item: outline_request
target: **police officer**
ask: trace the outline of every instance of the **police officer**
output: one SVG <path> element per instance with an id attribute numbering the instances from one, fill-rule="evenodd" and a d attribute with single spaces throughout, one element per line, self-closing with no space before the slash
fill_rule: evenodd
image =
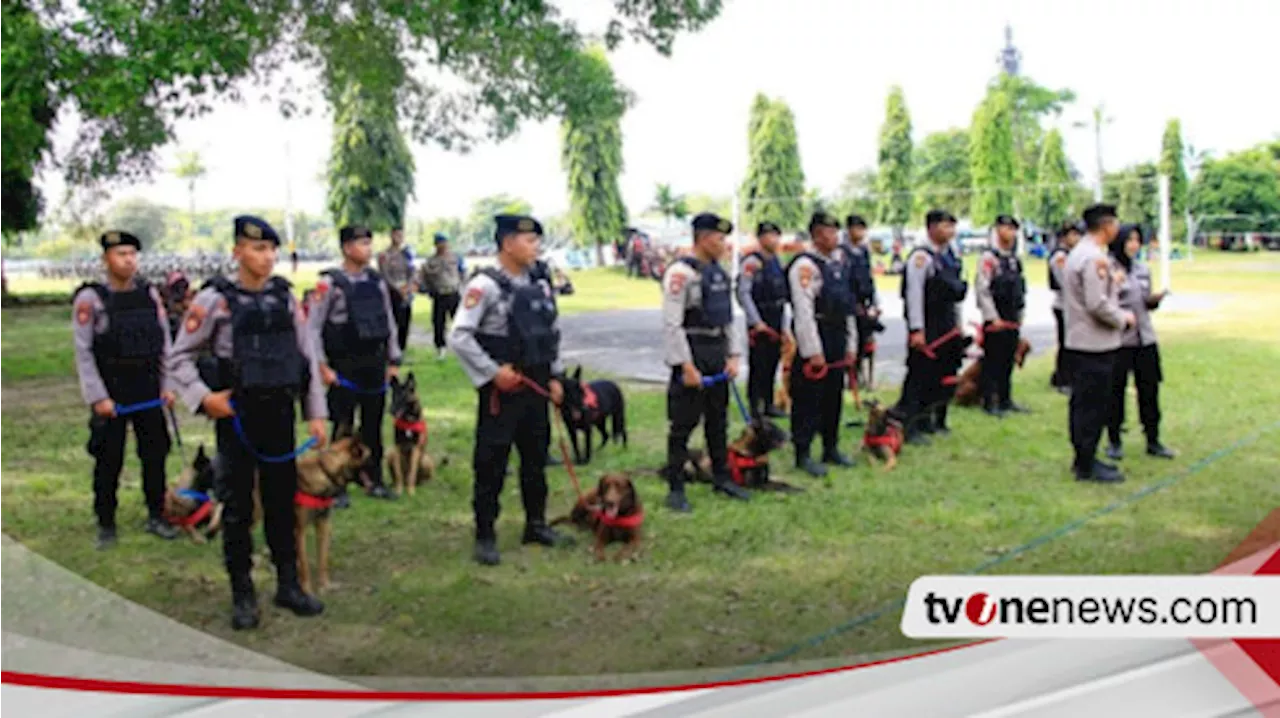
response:
<path id="1" fill-rule="evenodd" d="M 1107 255 L 1107 247 L 1118 236 L 1119 228 L 1114 205 L 1095 204 L 1083 212 L 1087 234 L 1069 254 L 1064 273 L 1065 345 L 1071 353 L 1071 387 L 1069 428 L 1074 454 L 1073 469 L 1076 479 L 1115 483 L 1125 479 L 1116 466 L 1096 459 L 1096 450 L 1104 427 L 1111 416 L 1112 404 L 1111 389 L 1116 352 L 1120 347 L 1125 329 L 1136 324 L 1136 317 L 1119 306 L 1120 279 L 1113 270 Z"/>
<path id="2" fill-rule="evenodd" d="M 797 467 L 816 477 L 826 476 L 827 469 L 810 458 L 810 445 L 815 435 L 820 433 L 823 445 L 822 463 L 845 467 L 854 465 L 854 461 L 838 452 L 838 431 L 843 402 L 844 377 L 855 360 L 856 348 L 850 346 L 850 338 L 856 336 L 856 297 L 848 274 L 849 260 L 838 246 L 839 220 L 824 212 L 817 212 L 811 218 L 808 231 L 812 237 L 812 250 L 803 252 L 793 258 L 787 268 L 798 360 L 792 363 L 790 384 L 792 396 L 792 425 Z"/>
<path id="3" fill-rule="evenodd" d="M 662 279 L 663 295 L 664 355 L 671 370 L 667 399 L 669 427 L 665 473 L 669 484 L 666 507 L 686 513 L 692 509 L 685 494 L 683 465 L 686 460 L 688 439 L 699 422 L 703 422 L 707 451 L 712 463 L 713 483 L 717 491 L 742 501 L 750 498 L 746 491 L 732 482 L 727 469 L 727 429 L 728 383 L 737 376 L 740 358 L 733 315 L 730 279 L 718 263 L 726 251 L 725 237 L 733 228 L 732 223 L 711 213 L 702 213 L 692 219 L 693 254 L 671 264 Z M 703 387 L 702 379 L 720 374 L 728 378 Z"/>
<path id="4" fill-rule="evenodd" d="M 366 227 L 348 226 L 340 229 L 339 237 L 343 256 L 342 267 L 322 271 L 323 279 L 317 284 L 307 316 L 309 334 L 315 348 L 322 382 L 328 387 L 328 410 L 335 434 L 339 425 L 354 425 L 355 410 L 360 410 L 360 434 L 362 443 L 370 449 L 370 457 L 364 468 L 371 484 L 369 495 L 376 498 L 392 498 L 382 479 L 382 424 L 385 411 L 385 383 L 398 372 L 401 354 L 396 333 L 393 302 L 387 281 L 368 267 L 371 256 L 372 234 Z M 350 505 L 345 490 L 338 498 L 337 505 Z"/>
<path id="5" fill-rule="evenodd" d="M 863 361 L 874 353 L 875 334 L 885 330 L 879 319 L 881 311 L 872 270 L 870 250 L 866 242 L 868 228 L 866 220 L 859 215 L 851 214 L 846 219 L 847 242 L 841 246 L 849 262 L 849 279 L 856 303 L 856 358 L 859 368 Z"/>
<path id="6" fill-rule="evenodd" d="M 962 264 L 950 245 L 955 233 L 956 218 L 946 210 L 934 209 L 926 214 L 927 244 L 915 247 L 907 256 L 902 292 L 908 336 L 907 374 L 899 400 L 892 413 L 904 423 L 906 440 L 910 443 L 927 443 L 926 433 L 950 433 L 946 423 L 947 408 L 955 387 L 946 380 L 955 374 L 962 362 L 965 344 L 960 328 L 960 304 L 966 296 L 968 287 L 962 276 Z"/>
<path id="7" fill-rule="evenodd" d="M 234 218 L 236 276 L 211 279 L 195 297 L 167 361 L 170 379 L 187 406 L 214 419 L 224 503 L 223 548 L 233 596 L 232 626 L 236 631 L 256 627 L 260 619 L 251 570 L 255 475 L 260 490 L 265 534 L 278 577 L 274 604 L 304 617 L 322 613 L 323 603 L 303 592 L 298 582 L 294 503 L 297 486 L 296 462 L 289 456 L 295 448 L 295 403 L 301 398 L 309 432 L 320 447 L 325 444 L 326 409 L 319 368 L 302 314 L 288 281 L 272 275 L 279 246 L 278 234 L 264 221 L 251 215 Z M 216 357 L 216 371 L 201 373 L 196 360 L 206 350 Z"/>
<path id="8" fill-rule="evenodd" d="M 1069 367 L 1069 353 L 1065 347 L 1065 328 L 1062 289 L 1064 285 L 1064 273 L 1068 254 L 1078 242 L 1083 232 L 1083 223 L 1077 220 L 1065 222 L 1058 230 L 1056 245 L 1048 257 L 1048 283 L 1053 296 L 1052 307 L 1056 325 L 1057 349 L 1054 370 L 1051 376 L 1051 385 L 1061 393 L 1065 394 L 1070 392 Z"/>
<path id="9" fill-rule="evenodd" d="M 478 391 L 478 414 L 473 461 L 475 478 L 473 503 L 476 525 L 475 560 L 484 565 L 499 564 L 495 526 L 500 510 L 499 499 L 512 445 L 519 451 L 521 492 L 526 519 L 522 542 L 556 546 L 572 543 L 545 523 L 547 488 L 545 469 L 550 430 L 548 400 L 559 405 L 563 398 L 563 365 L 559 355 L 560 337 L 552 279 L 537 258 L 543 227 L 538 221 L 528 216 L 498 215 L 496 219 L 497 267 L 482 268 L 463 290 L 463 301 L 449 337 L 449 345 Z"/>
<path id="10" fill-rule="evenodd" d="M 175 397 L 166 385 L 163 359 L 170 346 L 167 317 L 159 291 L 137 275 L 140 240 L 128 232 L 110 231 L 100 236 L 107 283 L 87 282 L 74 293 L 75 319 L 73 329 L 76 364 L 83 399 L 91 409 L 89 454 L 94 457 L 94 506 L 98 524 L 97 547 L 103 550 L 115 544 L 117 537 L 116 517 L 119 476 L 123 466 L 127 423 L 133 423 L 137 454 L 142 464 L 142 486 L 149 516 L 145 530 L 164 539 L 173 539 L 178 533 L 163 517 L 163 500 L 166 487 L 165 459 L 171 446 L 163 411 L 160 406 L 124 414 L 130 406 L 162 399 L 165 407 L 171 406 Z"/>
<path id="11" fill-rule="evenodd" d="M 748 254 L 741 260 L 736 295 L 745 315 L 748 329 L 748 352 L 749 358 L 748 397 L 751 408 L 763 407 L 765 416 L 777 418 L 787 415 L 773 405 L 774 381 L 780 359 L 785 309 L 788 299 L 787 278 L 777 253 L 782 233 L 775 223 L 761 222 L 756 230 L 759 249 Z"/>
<path id="12" fill-rule="evenodd" d="M 447 335 L 446 331 L 449 320 L 455 316 L 459 305 L 459 291 L 465 271 L 464 260 L 450 250 L 448 239 L 443 233 L 437 233 L 434 238 L 435 252 L 424 263 L 421 272 L 420 283 L 432 300 L 432 321 L 434 336 L 434 345 L 439 359 L 444 360 Z"/>
<path id="13" fill-rule="evenodd" d="M 1026 284 L 1021 263 L 1016 255 L 1016 246 L 1019 223 L 1010 215 L 999 215 L 995 221 L 996 245 L 983 251 L 974 287 L 977 306 L 982 317 L 984 342 L 980 385 L 985 413 L 1001 418 L 1008 412 L 1025 412 L 1030 411 L 1011 400 L 1011 380 L 1026 300 Z"/>
<path id="14" fill-rule="evenodd" d="M 398 346 L 401 354 L 405 351 L 411 323 L 413 298 L 414 259 L 412 250 L 404 242 L 403 227 L 395 227 L 390 232 L 391 246 L 378 255 L 378 271 L 383 275 L 390 290 L 394 312 Z"/>

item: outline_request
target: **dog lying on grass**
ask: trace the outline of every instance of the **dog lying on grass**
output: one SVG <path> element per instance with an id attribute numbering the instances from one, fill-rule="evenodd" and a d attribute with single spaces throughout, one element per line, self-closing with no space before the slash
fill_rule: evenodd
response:
<path id="1" fill-rule="evenodd" d="M 641 546 L 641 530 L 644 514 L 640 500 L 631 479 L 623 474 L 611 473 L 602 476 L 596 488 L 585 493 L 577 502 L 569 514 L 550 521 L 551 527 L 568 522 L 595 535 L 594 552 L 596 560 L 605 560 L 605 547 L 612 543 L 624 543 L 623 547 L 616 556 L 616 560 L 624 561 L 633 557 Z"/>

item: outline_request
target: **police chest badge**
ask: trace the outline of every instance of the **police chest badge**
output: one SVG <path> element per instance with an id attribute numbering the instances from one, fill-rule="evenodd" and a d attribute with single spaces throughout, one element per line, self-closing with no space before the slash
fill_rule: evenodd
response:
<path id="1" fill-rule="evenodd" d="M 483 290 L 478 287 L 471 287 L 465 295 L 463 305 L 465 309 L 471 309 L 478 305 L 483 295 Z"/>

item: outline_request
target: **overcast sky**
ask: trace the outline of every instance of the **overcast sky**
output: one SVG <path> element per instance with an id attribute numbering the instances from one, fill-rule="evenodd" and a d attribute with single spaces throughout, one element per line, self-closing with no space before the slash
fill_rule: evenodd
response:
<path id="1" fill-rule="evenodd" d="M 967 124 L 996 65 L 1006 22 L 1022 55 L 1022 72 L 1043 85 L 1075 89 L 1078 99 L 1061 120 L 1069 156 L 1090 180 L 1096 175 L 1092 131 L 1069 128 L 1073 121 L 1089 119 L 1092 106 L 1103 102 L 1114 121 L 1103 134 L 1103 158 L 1107 170 L 1157 157 L 1164 123 L 1173 116 L 1182 119 L 1185 142 L 1223 154 L 1280 134 L 1280 94 L 1273 89 L 1280 64 L 1275 33 L 1280 24 L 1280 0 L 1072 0 L 1060 2 L 997 0 L 726 0 L 722 15 L 700 34 L 681 36 L 670 59 L 643 45 L 626 44 L 610 56 L 618 79 L 637 94 L 637 106 L 625 116 L 623 194 L 633 214 L 650 206 L 656 183 L 670 182 L 677 191 L 728 195 L 737 186 L 745 168 L 747 113 L 757 91 L 787 100 L 794 112 L 807 184 L 833 192 L 847 173 L 874 164 L 886 93 L 893 83 L 904 87 L 917 141 L 929 132 Z M 330 150 L 331 115 L 285 121 L 272 105 L 257 103 L 226 105 L 203 119 L 178 124 L 176 142 L 161 153 L 168 167 L 179 149 L 199 149 L 211 171 L 198 187 L 198 207 L 284 206 L 289 185 L 295 210 L 323 213 L 325 188 L 319 180 Z M 415 145 L 416 195 L 408 214 L 420 218 L 465 215 L 475 198 L 502 192 L 525 198 L 545 217 L 568 207 L 556 123 L 526 124 L 518 135 L 500 145 L 486 145 L 466 156 Z M 116 193 L 116 198 L 137 195 L 180 207 L 187 206 L 186 184 L 169 175 Z M 561 0 L 557 3 L 586 29 L 602 27 L 611 5 L 603 0 Z M 47 189 L 59 192 L 57 178 L 45 177 Z"/>

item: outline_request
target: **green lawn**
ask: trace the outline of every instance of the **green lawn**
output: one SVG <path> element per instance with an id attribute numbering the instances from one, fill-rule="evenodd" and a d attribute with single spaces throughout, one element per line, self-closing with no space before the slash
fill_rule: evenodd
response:
<path id="1" fill-rule="evenodd" d="M 964 571 L 1189 468 L 1226 445 L 1269 429 L 1260 440 L 1221 456 L 1182 480 L 990 570 L 1008 573 L 1197 573 L 1212 569 L 1280 499 L 1276 365 L 1280 360 L 1280 295 L 1276 271 L 1241 271 L 1269 256 L 1175 264 L 1177 291 L 1228 294 L 1214 313 L 1159 316 L 1166 375 L 1162 393 L 1165 441 L 1183 453 L 1171 464 L 1136 455 L 1123 462 L 1131 480 L 1120 486 L 1080 485 L 1069 479 L 1064 398 L 1047 390 L 1048 360 L 1035 359 L 1015 377 L 1017 396 L 1037 413 L 999 422 L 972 411 L 954 410 L 953 436 L 907 453 L 891 475 L 861 465 L 820 482 L 785 472 L 785 478 L 810 489 L 799 496 L 761 496 L 746 505 L 715 498 L 703 486 L 692 490 L 693 516 L 677 516 L 660 509 L 665 487 L 647 471 L 662 463 L 665 427 L 663 392 L 629 385 L 631 449 L 606 448 L 584 475 L 615 467 L 635 470 L 648 511 L 644 557 L 635 565 L 594 564 L 585 545 L 559 552 L 519 547 L 520 504 L 514 479 L 508 482 L 499 529 L 504 565 L 492 570 L 471 563 L 470 448 L 476 401 L 455 361 L 437 362 L 421 350 L 410 357 L 428 410 L 433 450 L 453 459 L 437 483 L 396 504 L 360 498 L 336 519 L 333 573 L 340 586 L 326 595 L 327 613 L 315 621 L 295 620 L 268 606 L 262 630 L 240 635 L 228 626 L 229 597 L 219 546 L 159 542 L 143 534 L 138 467 L 130 449 L 123 482 L 120 546 L 108 554 L 92 550 L 93 522 L 85 421 L 70 363 L 69 307 L 4 310 L 1 428 L 10 448 L 3 453 L 3 523 L 9 536 L 99 584 L 202 630 L 308 668 L 348 676 L 496 676 L 593 674 L 726 667 L 757 661 L 900 598 L 918 575 Z M 920 646 L 900 635 L 896 610 L 791 654 L 797 660 Z M 574 274 L 579 308 L 639 300 L 654 284 L 602 272 Z M 573 493 L 563 469 L 550 472 L 552 515 L 571 506 Z M 209 425 L 184 415 L 186 451 L 212 439 Z M 1140 436 L 1132 407 L 1129 436 L 1134 449 Z M 258 584 L 268 591 L 274 581 L 261 572 Z M 892 401 L 896 386 L 878 394 Z"/>

